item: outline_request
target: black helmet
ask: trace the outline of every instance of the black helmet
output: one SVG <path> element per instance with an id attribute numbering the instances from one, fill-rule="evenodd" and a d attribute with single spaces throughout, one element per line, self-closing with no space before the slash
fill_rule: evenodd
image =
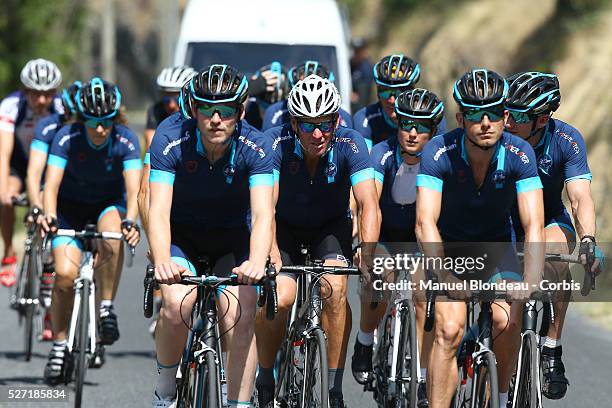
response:
<path id="1" fill-rule="evenodd" d="M 453 96 L 455 100 L 459 105 L 461 109 L 481 108 L 493 106 L 503 103 L 508 93 L 508 85 L 504 78 L 495 72 L 487 69 L 473 69 L 463 75 L 460 79 L 455 82 L 453 90 Z"/>
<path id="2" fill-rule="evenodd" d="M 389 87 L 405 87 L 413 85 L 417 83 L 420 77 L 420 68 L 419 64 L 403 54 L 395 54 L 384 57 L 374 65 L 373 71 L 375 82 L 379 85 Z"/>
<path id="3" fill-rule="evenodd" d="M 535 115 L 552 112 L 556 111 L 560 105 L 561 94 L 557 75 L 538 72 L 522 72 L 510 76 L 507 80 L 509 87 L 508 96 L 505 103 L 507 108 L 514 111 L 524 112 Z"/>
<path id="4" fill-rule="evenodd" d="M 64 109 L 64 115 L 67 117 L 77 114 L 77 107 L 76 96 L 79 89 L 81 88 L 82 84 L 79 80 L 75 81 L 69 86 L 63 90 L 61 96 Z"/>
<path id="5" fill-rule="evenodd" d="M 439 124 L 443 117 L 444 109 L 443 103 L 436 94 L 425 89 L 416 88 L 401 93 L 395 101 L 395 111 L 398 117 L 419 120 L 431 120 L 435 125 Z"/>
<path id="6" fill-rule="evenodd" d="M 312 74 L 315 74 L 323 78 L 329 79 L 333 83 L 335 79 L 333 72 L 329 71 L 327 67 L 317 61 L 312 60 L 308 60 L 301 63 L 291 68 L 288 73 L 289 85 L 291 89 L 298 81 L 303 79 L 307 77 Z"/>
<path id="7" fill-rule="evenodd" d="M 277 61 L 273 61 L 272 63 L 264 66 L 259 69 L 255 74 L 256 76 L 260 76 L 262 72 L 269 71 L 277 74 L 278 80 L 276 86 L 274 90 L 270 92 L 266 92 L 258 99 L 260 99 L 269 104 L 275 103 L 287 98 L 287 95 L 289 91 L 288 86 L 288 75 L 286 69 Z"/>
<path id="8" fill-rule="evenodd" d="M 94 77 L 88 82 L 84 84 L 78 90 L 75 98 L 77 102 L 77 109 L 80 115 L 88 119 L 106 119 L 111 118 L 117 115 L 121 102 L 121 94 L 118 88 L 114 85 L 105 81 L 98 77 Z"/>
<path id="9" fill-rule="evenodd" d="M 246 99 L 248 95 L 248 82 L 245 76 L 235 68 L 229 65 L 223 64 L 214 64 L 197 73 L 189 82 L 190 97 L 192 98 L 191 105 L 194 106 L 198 102 L 211 103 L 211 104 L 233 102 L 237 104 L 243 103 Z"/>
<path id="10" fill-rule="evenodd" d="M 192 99 L 190 96 L 190 85 L 191 81 L 187 81 L 181 88 L 178 101 L 179 101 L 179 107 L 182 114 L 186 119 L 193 118 L 195 114 L 192 103 Z"/>

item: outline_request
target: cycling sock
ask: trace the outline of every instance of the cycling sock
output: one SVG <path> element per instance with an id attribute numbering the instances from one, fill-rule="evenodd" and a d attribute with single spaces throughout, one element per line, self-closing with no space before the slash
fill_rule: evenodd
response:
<path id="1" fill-rule="evenodd" d="M 357 339 L 362 345 L 366 346 L 370 346 L 373 345 L 374 337 L 374 332 L 365 332 L 360 329 L 359 330 L 357 335 Z"/>
<path id="2" fill-rule="evenodd" d="M 111 300 L 101 300 L 100 305 L 100 310 L 105 309 L 109 309 L 113 307 L 113 301 Z"/>
<path id="3" fill-rule="evenodd" d="M 64 340 L 58 341 L 54 341 L 53 345 L 53 349 L 59 351 L 63 351 L 64 349 L 67 345 L 67 341 L 65 338 Z"/>
<path id="4" fill-rule="evenodd" d="M 546 346 L 542 347 L 542 354 L 549 355 L 547 356 L 561 357 L 562 355 L 562 346 L 558 346 L 553 348 L 549 347 Z"/>
<path id="5" fill-rule="evenodd" d="M 342 387 L 344 368 L 336 368 L 332 369 L 328 369 L 329 394 L 330 399 L 332 398 L 339 399 L 343 399 L 343 394 Z"/>
<path id="6" fill-rule="evenodd" d="M 163 365 L 157 361 L 158 377 L 155 392 L 157 396 L 161 399 L 167 399 L 165 400 L 173 399 L 176 394 L 176 374 L 179 364 L 168 366 Z"/>
<path id="7" fill-rule="evenodd" d="M 258 372 L 256 380 L 256 387 L 274 387 L 275 383 L 274 374 L 274 368 L 266 368 L 259 366 L 258 368 Z"/>
<path id="8" fill-rule="evenodd" d="M 427 368 L 420 368 L 420 375 L 423 380 L 426 380 L 427 372 Z"/>
<path id="9" fill-rule="evenodd" d="M 251 402 L 249 401 L 244 401 L 228 400 L 227 408 L 247 408 L 251 407 Z"/>
<path id="10" fill-rule="evenodd" d="M 508 400 L 508 392 L 502 393 L 500 391 L 499 396 L 499 404 L 500 408 L 505 408 L 507 404 Z"/>
<path id="11" fill-rule="evenodd" d="M 561 339 L 554 339 L 547 336 L 543 338 L 542 343 L 543 347 L 547 347 L 551 349 L 561 346 Z"/>

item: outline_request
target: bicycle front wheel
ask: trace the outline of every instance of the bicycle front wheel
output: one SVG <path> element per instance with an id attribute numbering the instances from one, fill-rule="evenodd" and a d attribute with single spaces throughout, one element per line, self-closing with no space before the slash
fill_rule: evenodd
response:
<path id="1" fill-rule="evenodd" d="M 89 308 L 90 284 L 89 280 L 83 280 L 82 284 L 79 309 L 79 314 L 77 326 L 77 332 L 76 349 L 72 352 L 76 354 L 75 375 L 75 408 L 81 407 L 84 381 L 87 368 L 88 367 L 87 350 L 89 338 Z"/>
<path id="2" fill-rule="evenodd" d="M 410 300 L 401 306 L 401 328 L 397 368 L 397 380 L 396 395 L 395 399 L 397 407 L 406 408 L 416 407 L 417 403 L 418 378 L 417 369 L 417 356 L 416 321 L 414 308 Z"/>
<path id="3" fill-rule="evenodd" d="M 520 359 L 520 364 L 515 383 L 515 388 L 516 402 L 514 405 L 515 408 L 538 408 L 538 399 L 540 390 L 538 385 L 539 381 L 538 367 L 539 363 L 538 352 L 538 344 L 536 334 L 531 331 L 526 331 L 523 335 Z"/>
<path id="4" fill-rule="evenodd" d="M 194 361 L 190 361 L 185 364 L 182 373 L 181 388 L 179 394 L 179 399 L 178 406 L 185 408 L 214 408 L 222 406 L 220 399 L 217 371 L 217 367 L 214 354 L 211 352 L 206 352 L 202 363 L 200 364 Z"/>
<path id="5" fill-rule="evenodd" d="M 472 407 L 480 408 L 499 408 L 499 397 L 498 386 L 497 367 L 494 354 L 490 351 L 487 351 L 482 354 L 474 369 L 474 392 L 471 394 L 474 399 Z"/>
<path id="6" fill-rule="evenodd" d="M 328 408 L 329 404 L 328 385 L 328 368 L 326 342 L 325 336 L 323 330 L 319 328 L 311 332 L 306 344 L 305 353 L 304 381 L 302 391 L 302 408 Z"/>
<path id="7" fill-rule="evenodd" d="M 24 301 L 21 311 L 24 324 L 24 335 L 23 339 L 24 355 L 26 361 L 30 361 L 32 353 L 33 340 L 34 334 L 34 318 L 36 311 L 36 305 L 35 303 L 38 299 L 36 284 L 35 263 L 34 257 L 30 252 L 25 252 L 19 278 L 21 287 L 17 299 Z"/>

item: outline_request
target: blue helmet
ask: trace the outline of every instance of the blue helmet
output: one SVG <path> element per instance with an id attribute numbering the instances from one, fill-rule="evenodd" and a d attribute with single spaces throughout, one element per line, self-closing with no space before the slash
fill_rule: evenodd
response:
<path id="1" fill-rule="evenodd" d="M 121 94 L 118 87 L 98 77 L 94 77 L 88 82 L 84 84 L 78 89 L 75 97 L 77 104 L 77 109 L 79 114 L 88 119 L 107 119 L 115 117 L 119 111 L 121 103 Z"/>
<path id="2" fill-rule="evenodd" d="M 373 69 L 374 78 L 377 85 L 388 87 L 408 87 L 417 83 L 420 77 L 420 65 L 410 58 L 402 54 L 394 54 L 383 57 L 380 61 L 376 63 Z"/>
<path id="3" fill-rule="evenodd" d="M 278 79 L 275 89 L 273 91 L 267 92 L 257 98 L 268 104 L 272 104 L 280 101 L 286 99 L 289 91 L 288 82 L 288 73 L 279 61 L 273 61 L 273 62 L 260 68 L 255 74 L 256 76 L 260 76 L 262 72 L 269 71 L 274 73 L 277 75 Z"/>
<path id="4" fill-rule="evenodd" d="M 495 72 L 487 69 L 479 68 L 467 72 L 459 79 L 455 83 L 453 89 L 453 97 L 460 107 L 462 109 L 484 108 L 503 104 L 508 94 L 508 85 L 505 79 Z"/>
<path id="5" fill-rule="evenodd" d="M 417 88 L 400 93 L 395 102 L 395 111 L 398 117 L 402 117 L 417 120 L 431 120 L 435 125 L 439 124 L 443 117 L 444 111 L 444 107 L 443 103 L 436 94 L 425 89 Z"/>
<path id="6" fill-rule="evenodd" d="M 64 107 L 64 114 L 67 116 L 71 116 L 77 114 L 77 107 L 76 96 L 79 89 L 81 88 L 82 84 L 79 80 L 73 82 L 70 86 L 62 90 L 61 99 L 62 97 L 62 103 Z"/>
<path id="7" fill-rule="evenodd" d="M 333 72 L 328 69 L 325 65 L 321 64 L 317 61 L 313 60 L 307 60 L 291 68 L 288 72 L 289 87 L 292 88 L 297 84 L 297 82 L 307 77 L 312 74 L 314 74 L 322 78 L 330 79 L 328 80 L 333 83 L 335 79 Z"/>
<path id="8" fill-rule="evenodd" d="M 556 75 L 537 72 L 522 72 L 510 76 L 507 80 L 509 87 L 508 96 L 505 103 L 507 108 L 514 111 L 523 112 L 536 115 L 543 114 L 556 111 L 560 105 L 561 96 L 559 82 Z"/>

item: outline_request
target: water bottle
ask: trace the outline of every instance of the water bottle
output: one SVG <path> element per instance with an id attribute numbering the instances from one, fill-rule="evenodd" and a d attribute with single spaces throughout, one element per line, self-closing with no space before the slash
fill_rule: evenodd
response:
<path id="1" fill-rule="evenodd" d="M 52 293 L 55 277 L 54 267 L 53 264 L 44 264 L 42 273 L 40 277 L 40 300 L 44 308 L 49 308 L 51 304 Z"/>

